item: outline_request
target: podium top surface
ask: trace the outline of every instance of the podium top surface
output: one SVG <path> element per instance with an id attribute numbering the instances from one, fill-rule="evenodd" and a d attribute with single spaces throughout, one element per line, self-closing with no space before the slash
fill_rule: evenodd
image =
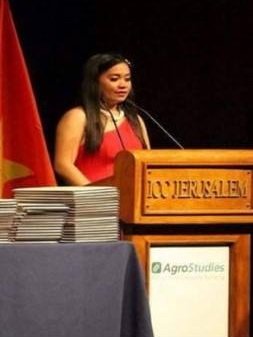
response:
<path id="1" fill-rule="evenodd" d="M 153 150 L 144 150 L 122 151 L 117 155 L 116 160 L 116 166 L 119 161 L 141 162 L 145 164 L 149 163 L 170 165 L 172 166 L 176 164 L 187 165 L 224 165 L 228 166 L 232 165 L 239 166 L 243 165 L 249 166 L 253 165 L 253 150 L 243 149 L 175 149 L 170 150 L 168 149 L 157 149 Z"/>

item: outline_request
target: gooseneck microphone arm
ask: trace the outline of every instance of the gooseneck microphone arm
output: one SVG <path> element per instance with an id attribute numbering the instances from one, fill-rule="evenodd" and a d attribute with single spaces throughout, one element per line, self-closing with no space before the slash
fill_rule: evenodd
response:
<path id="1" fill-rule="evenodd" d="M 114 117 L 112 112 L 109 108 L 105 107 L 104 107 L 107 112 L 109 113 L 114 125 L 116 131 L 121 145 L 123 150 L 126 150 L 124 143 L 118 128 L 117 123 Z"/>
<path id="2" fill-rule="evenodd" d="M 128 99 L 127 98 L 127 102 L 142 112 L 154 122 L 169 138 L 181 149 L 185 149 L 184 148 L 180 143 L 180 142 L 175 139 L 158 121 L 152 116 L 149 112 L 142 108 L 132 101 Z"/>

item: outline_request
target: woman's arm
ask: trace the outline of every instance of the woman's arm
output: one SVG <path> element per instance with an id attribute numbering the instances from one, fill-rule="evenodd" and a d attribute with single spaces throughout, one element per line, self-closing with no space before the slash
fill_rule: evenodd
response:
<path id="1" fill-rule="evenodd" d="M 150 143 L 149 137 L 147 131 L 145 124 L 142 118 L 138 115 L 138 117 L 140 124 L 142 133 L 147 149 L 150 149 L 151 148 Z"/>
<path id="2" fill-rule="evenodd" d="M 84 131 L 86 123 L 86 117 L 84 111 L 80 108 L 73 108 L 65 113 L 59 122 L 57 126 L 56 133 L 55 154 L 54 165 L 55 171 L 70 185 L 77 185 L 75 186 L 85 185 L 89 183 L 89 181 L 75 165 L 74 165 L 78 152 L 80 146 L 84 140 Z"/>

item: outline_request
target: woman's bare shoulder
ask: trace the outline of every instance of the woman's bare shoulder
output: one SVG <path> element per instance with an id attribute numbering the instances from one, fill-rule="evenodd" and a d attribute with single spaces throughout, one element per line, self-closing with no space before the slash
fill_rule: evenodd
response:
<path id="1" fill-rule="evenodd" d="M 141 126 L 145 125 L 143 118 L 138 114 L 137 116 L 139 121 L 141 125 Z"/>
<path id="2" fill-rule="evenodd" d="M 76 107 L 74 107 L 66 111 L 62 117 L 62 119 L 71 119 L 76 118 L 85 120 L 86 118 L 85 112 L 82 107 L 78 106 Z"/>
<path id="3" fill-rule="evenodd" d="M 59 122 L 59 125 L 78 125 L 86 123 L 86 117 L 85 112 L 82 107 L 75 107 L 66 111 L 61 118 Z"/>

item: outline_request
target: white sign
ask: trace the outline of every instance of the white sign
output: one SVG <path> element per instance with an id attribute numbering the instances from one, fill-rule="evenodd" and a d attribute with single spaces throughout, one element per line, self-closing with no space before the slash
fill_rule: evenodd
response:
<path id="1" fill-rule="evenodd" d="M 229 246 L 163 246 L 161 247 L 151 247 L 150 252 L 149 293 L 151 313 L 155 337 L 228 337 L 229 296 Z"/>

